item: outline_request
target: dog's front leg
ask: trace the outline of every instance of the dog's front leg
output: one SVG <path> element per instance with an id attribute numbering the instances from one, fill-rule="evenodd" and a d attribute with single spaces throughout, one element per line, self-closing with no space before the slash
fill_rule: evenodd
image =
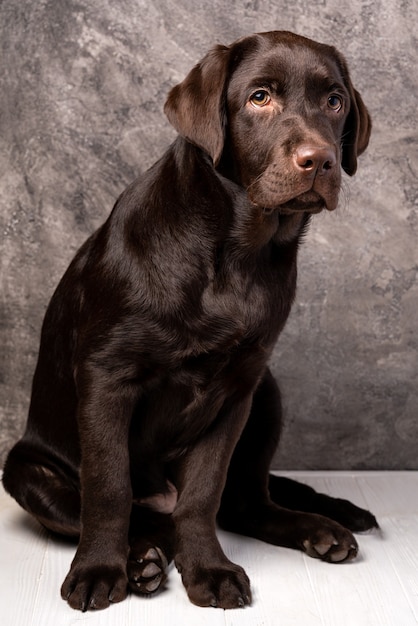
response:
<path id="1" fill-rule="evenodd" d="M 190 599 L 195 604 L 201 606 L 212 606 L 226 609 L 240 607 L 250 603 L 251 599 L 249 580 L 244 570 L 230 561 L 224 554 L 216 536 L 215 522 L 232 454 L 249 414 L 251 403 L 251 396 L 244 400 L 223 408 L 209 431 L 187 453 L 182 459 L 176 480 L 179 491 L 179 499 L 173 515 L 176 532 L 176 552 L 175 561 Z"/>
<path id="2" fill-rule="evenodd" d="M 81 386 L 82 393 L 78 409 L 78 419 L 81 453 L 81 531 L 79 545 L 69 573 L 64 581 L 61 591 L 63 598 L 67 600 L 71 607 L 82 610 L 106 608 L 110 603 L 122 601 L 127 596 L 127 568 L 129 520 L 132 503 L 132 494 L 129 470 L 128 436 L 134 398 L 132 390 L 110 383 L 109 378 L 97 375 Z"/>

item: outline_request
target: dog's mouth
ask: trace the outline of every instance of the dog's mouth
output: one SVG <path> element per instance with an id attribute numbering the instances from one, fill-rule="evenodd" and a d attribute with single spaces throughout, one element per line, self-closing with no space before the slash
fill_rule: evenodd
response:
<path id="1" fill-rule="evenodd" d="M 276 212 L 280 214 L 287 215 L 297 212 L 305 212 L 315 214 L 320 212 L 325 209 L 332 210 L 336 207 L 334 206 L 329 206 L 324 198 L 318 193 L 316 191 L 310 190 L 311 191 L 304 192 L 280 204 L 273 206 L 264 206 L 262 211 L 266 214 L 270 214 Z"/>
<path id="2" fill-rule="evenodd" d="M 298 195 L 282 204 L 278 205 L 276 209 L 281 213 L 305 212 L 314 213 L 318 213 L 327 208 L 326 202 L 322 196 L 315 191 L 311 190 Z"/>

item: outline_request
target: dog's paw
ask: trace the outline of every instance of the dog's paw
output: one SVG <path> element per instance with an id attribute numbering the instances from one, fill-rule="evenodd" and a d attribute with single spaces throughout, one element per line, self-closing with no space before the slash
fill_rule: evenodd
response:
<path id="1" fill-rule="evenodd" d="M 225 609 L 242 608 L 251 603 L 251 593 L 249 580 L 244 570 L 240 567 L 231 563 L 229 567 L 223 566 L 207 568 L 201 567 L 197 567 L 191 575 L 181 571 L 183 583 L 186 588 L 189 599 L 193 604 L 203 607 L 212 607 Z"/>
<path id="2" fill-rule="evenodd" d="M 308 536 L 302 542 L 303 549 L 309 556 L 323 560 L 332 563 L 340 563 L 352 560 L 358 555 L 358 545 L 354 537 L 350 531 L 336 523 L 329 522 L 310 531 Z"/>
<path id="3" fill-rule="evenodd" d="M 127 595 L 127 577 L 125 571 L 119 567 L 99 566 L 87 567 L 76 566 L 72 567 L 61 588 L 61 594 L 71 607 L 82 611 L 103 609 L 108 607 L 112 603 L 116 603 L 125 599 Z"/>
<path id="4" fill-rule="evenodd" d="M 162 587 L 166 579 L 166 569 L 168 565 L 167 559 L 162 550 L 158 547 L 149 547 L 144 554 L 131 550 L 128 562 L 128 577 L 130 589 L 136 593 L 145 594 L 150 594 L 155 592 Z"/>

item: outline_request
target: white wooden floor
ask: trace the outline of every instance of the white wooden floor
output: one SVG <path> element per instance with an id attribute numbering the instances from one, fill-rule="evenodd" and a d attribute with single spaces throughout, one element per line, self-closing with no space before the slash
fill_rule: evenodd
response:
<path id="1" fill-rule="evenodd" d="M 331 565 L 306 557 L 298 552 L 269 546 L 258 541 L 219 532 L 220 539 L 229 558 L 243 565 L 252 581 L 253 603 L 251 607 L 229 611 L 196 608 L 190 604 L 176 571 L 171 568 L 167 590 L 151 599 L 130 596 L 127 601 L 100 612 L 83 614 L 72 610 L 59 598 L 59 589 L 74 554 L 73 547 L 54 541 L 35 523 L 0 489 L 0 623 L 4 626 L 140 626 L 144 625 L 169 626 L 408 626 L 418 624 L 418 472 L 364 473 L 288 473 L 322 491 L 347 498 L 373 511 L 378 518 L 382 532 L 359 536 L 361 554 L 357 560 L 349 564 Z"/>

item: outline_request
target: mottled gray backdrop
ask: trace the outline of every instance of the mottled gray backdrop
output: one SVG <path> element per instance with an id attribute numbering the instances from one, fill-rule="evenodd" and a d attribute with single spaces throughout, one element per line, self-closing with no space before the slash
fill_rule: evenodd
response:
<path id="1" fill-rule="evenodd" d="M 373 114 L 374 132 L 368 152 L 361 159 L 357 177 L 345 179 L 339 211 L 316 217 L 300 255 L 300 277 L 297 299 L 288 326 L 277 347 L 272 364 L 275 375 L 281 380 L 286 414 L 283 445 L 274 465 L 281 468 L 320 469 L 418 468 L 417 326 L 418 312 L 417 265 L 418 198 L 417 105 L 418 83 L 417 42 L 418 4 L 413 0 L 311 0 L 300 2 L 280 0 L 214 0 L 207 2 L 188 0 L 0 0 L 1 83 L 0 87 L 1 283 L 0 344 L 0 452 L 2 456 L 23 430 L 43 314 L 54 287 L 78 247 L 108 214 L 121 190 L 160 156 L 174 135 L 162 112 L 166 93 L 214 43 L 229 43 L 241 35 L 263 30 L 288 29 L 337 46 L 347 56 L 354 82 Z"/>

